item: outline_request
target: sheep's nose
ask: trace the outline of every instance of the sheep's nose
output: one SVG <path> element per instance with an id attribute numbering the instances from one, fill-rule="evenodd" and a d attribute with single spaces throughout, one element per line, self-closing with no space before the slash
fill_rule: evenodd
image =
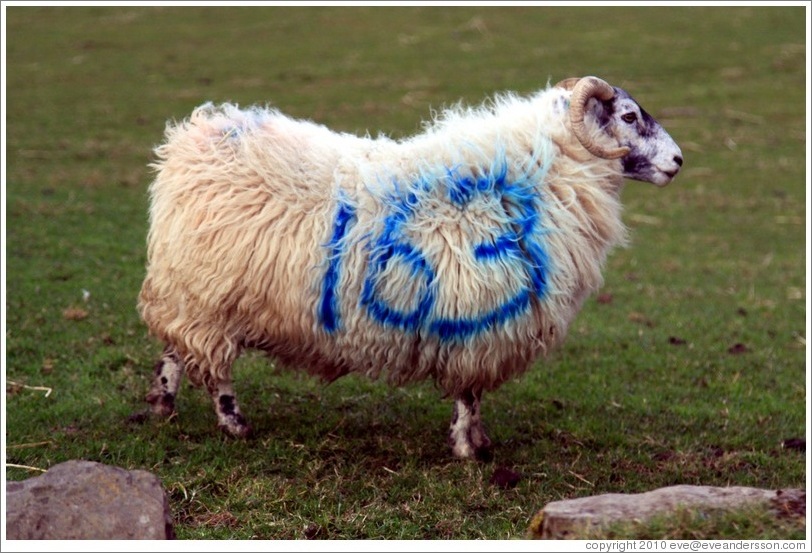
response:
<path id="1" fill-rule="evenodd" d="M 673 159 L 677 164 L 677 165 L 681 167 L 683 164 L 683 160 L 682 156 L 676 155 Z"/>

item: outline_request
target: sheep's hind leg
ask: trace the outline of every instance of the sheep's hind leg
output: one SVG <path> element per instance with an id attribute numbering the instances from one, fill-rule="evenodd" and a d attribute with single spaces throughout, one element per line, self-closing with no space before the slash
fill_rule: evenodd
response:
<path id="1" fill-rule="evenodd" d="M 208 389 L 213 399 L 218 420 L 218 426 L 225 432 L 233 436 L 242 438 L 250 436 L 252 431 L 245 418 L 241 412 L 231 382 L 227 380 L 220 380 L 215 382 L 208 384 Z"/>
<path id="2" fill-rule="evenodd" d="M 164 417 L 168 417 L 174 413 L 174 404 L 184 372 L 184 364 L 173 348 L 167 346 L 155 367 L 155 376 L 150 390 L 145 399 L 151 406 L 152 413 Z"/>
<path id="3" fill-rule="evenodd" d="M 481 461 L 490 461 L 492 457 L 490 449 L 491 441 L 485 432 L 480 418 L 480 393 L 475 393 L 468 390 L 455 399 L 454 412 L 450 428 L 448 441 L 454 456 L 463 459 L 469 459 L 474 458 Z"/>

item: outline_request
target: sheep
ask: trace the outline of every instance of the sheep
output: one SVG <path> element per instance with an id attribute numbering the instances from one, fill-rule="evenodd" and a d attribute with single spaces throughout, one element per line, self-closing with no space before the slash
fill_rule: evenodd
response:
<path id="1" fill-rule="evenodd" d="M 683 163 L 681 150 L 664 129 L 625 91 L 595 77 L 567 79 L 527 97 L 505 92 L 476 107 L 453 106 L 434 116 L 417 135 L 399 140 L 335 132 L 311 121 L 293 119 L 272 108 L 203 104 L 182 122 L 167 124 L 165 141 L 156 148 L 155 178 L 151 185 L 147 268 L 137 307 L 151 334 L 165 344 L 147 399 L 156 415 L 171 416 L 183 374 L 211 394 L 220 429 L 239 438 L 252 433 L 232 387 L 231 365 L 246 347 L 264 351 L 280 365 L 304 370 L 329 382 L 349 373 L 386 378 L 394 387 L 429 378 L 455 403 L 447 441 L 455 458 L 488 459 L 492 448 L 480 416 L 481 396 L 522 373 L 565 338 L 569 324 L 589 295 L 602 285 L 602 268 L 609 249 L 628 242 L 619 197 L 625 178 L 664 186 L 673 180 Z"/>

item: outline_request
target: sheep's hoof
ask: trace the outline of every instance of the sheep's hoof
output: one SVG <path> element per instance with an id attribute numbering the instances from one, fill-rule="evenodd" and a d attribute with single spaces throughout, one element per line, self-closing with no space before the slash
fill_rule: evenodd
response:
<path id="1" fill-rule="evenodd" d="M 463 460 L 473 460 L 486 463 L 493 461 L 493 453 L 489 444 L 485 446 L 476 447 L 469 443 L 452 445 L 452 452 L 455 458 Z"/>
<path id="2" fill-rule="evenodd" d="M 150 391 L 146 397 L 146 401 L 151 405 L 151 410 L 154 414 L 164 418 L 169 417 L 174 413 L 174 402 L 175 396 L 170 393 L 165 393 L 158 391 Z"/>
<path id="3" fill-rule="evenodd" d="M 140 425 L 144 423 L 149 419 L 150 415 L 150 410 L 144 410 L 142 411 L 134 412 L 125 419 L 128 424 L 135 424 Z"/>
<path id="4" fill-rule="evenodd" d="M 474 455 L 476 460 L 484 463 L 490 463 L 493 459 L 493 450 L 489 447 L 480 447 L 475 449 Z"/>
<path id="5" fill-rule="evenodd" d="M 231 437 L 244 439 L 249 438 L 253 435 L 253 430 L 250 425 L 248 425 L 243 417 L 239 416 L 237 420 L 220 423 L 218 426 L 220 430 Z"/>

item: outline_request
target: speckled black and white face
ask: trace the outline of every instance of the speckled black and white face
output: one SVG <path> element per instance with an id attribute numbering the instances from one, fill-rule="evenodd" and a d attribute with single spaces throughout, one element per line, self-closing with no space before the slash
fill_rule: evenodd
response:
<path id="1" fill-rule="evenodd" d="M 664 186 L 671 182 L 679 171 L 683 163 L 682 153 L 678 145 L 653 117 L 646 112 L 627 92 L 615 86 L 615 96 L 610 100 L 603 102 L 592 100 L 597 103 L 594 113 L 599 123 L 607 132 L 618 140 L 620 146 L 628 147 L 631 151 L 621 159 L 625 178 L 652 183 L 659 186 Z"/>

